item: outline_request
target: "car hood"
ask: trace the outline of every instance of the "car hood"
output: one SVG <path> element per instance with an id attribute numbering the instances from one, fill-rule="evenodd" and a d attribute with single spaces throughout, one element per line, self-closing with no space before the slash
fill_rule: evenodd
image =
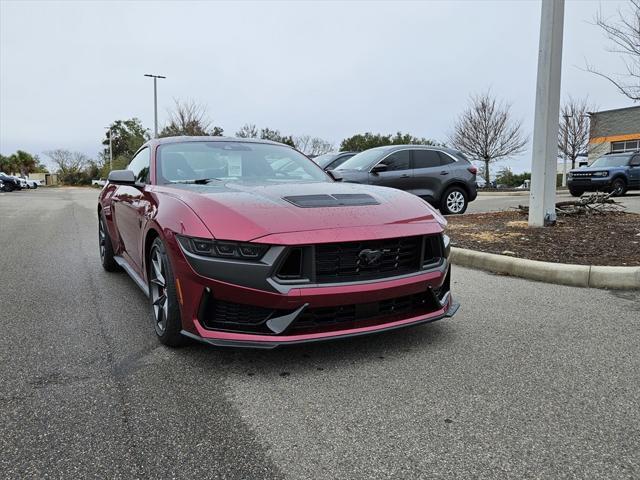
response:
<path id="1" fill-rule="evenodd" d="M 402 224 L 429 223 L 446 223 L 439 214 L 423 200 L 411 194 L 391 188 L 334 182 L 283 184 L 255 184 L 234 182 L 225 184 L 157 186 L 155 191 L 176 197 L 189 206 L 202 220 L 215 238 L 227 240 L 248 241 L 272 234 L 319 230 L 388 225 L 392 227 Z M 372 204 L 347 206 L 321 206 L 304 207 L 294 204 L 299 200 L 304 203 L 314 195 L 336 195 L 340 198 L 354 198 L 363 199 L 362 195 L 368 195 Z M 356 195 L 359 197 L 340 197 L 340 195 Z"/>

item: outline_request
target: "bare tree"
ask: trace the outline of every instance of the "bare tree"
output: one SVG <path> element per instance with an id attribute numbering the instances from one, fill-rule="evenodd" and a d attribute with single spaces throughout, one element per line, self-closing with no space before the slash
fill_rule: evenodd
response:
<path id="1" fill-rule="evenodd" d="M 486 182 L 490 184 L 490 163 L 522 153 L 529 139 L 522 134 L 521 122 L 513 120 L 510 113 L 511 105 L 504 103 L 499 103 L 489 91 L 471 97 L 469 106 L 466 111 L 462 113 L 455 124 L 453 133 L 449 137 L 449 142 L 453 147 L 474 158 L 484 161 L 484 174 Z"/>
<path id="2" fill-rule="evenodd" d="M 333 149 L 333 145 L 329 142 L 317 137 L 312 137 L 309 135 L 302 135 L 294 138 L 295 148 L 306 155 L 317 156 L 329 152 Z"/>
<path id="3" fill-rule="evenodd" d="M 169 111 L 169 122 L 162 130 L 159 135 L 161 137 L 186 135 L 189 136 L 221 136 L 223 133 L 223 128 L 216 126 L 212 126 L 212 121 L 208 118 L 206 106 L 192 100 L 186 101 L 180 101 L 174 98 L 174 109 Z"/>
<path id="4" fill-rule="evenodd" d="M 62 149 L 55 150 L 44 152 L 50 158 L 57 168 L 57 173 L 61 183 L 72 184 L 82 183 L 86 171 L 91 164 L 91 160 L 84 154 L 80 152 L 73 152 Z"/>
<path id="5" fill-rule="evenodd" d="M 258 138 L 259 134 L 258 130 L 255 124 L 251 124 L 247 123 L 241 127 L 239 131 L 236 132 L 236 137 L 241 138 Z"/>
<path id="6" fill-rule="evenodd" d="M 634 101 L 640 101 L 640 0 L 628 0 L 628 10 L 618 9 L 618 20 L 607 19 L 600 10 L 594 20 L 596 25 L 601 29 L 612 44 L 607 50 L 611 52 L 619 54 L 624 65 L 625 73 L 611 75 L 605 74 L 587 63 L 587 70 L 608 80 L 623 94 Z"/>
<path id="7" fill-rule="evenodd" d="M 561 154 L 566 156 L 571 162 L 571 168 L 574 169 L 576 160 L 579 155 L 588 153 L 589 143 L 589 119 L 588 112 L 596 110 L 594 106 L 588 104 L 588 99 L 577 100 L 569 96 L 568 101 L 561 107 L 561 113 L 560 126 L 558 136 L 558 148 Z"/>

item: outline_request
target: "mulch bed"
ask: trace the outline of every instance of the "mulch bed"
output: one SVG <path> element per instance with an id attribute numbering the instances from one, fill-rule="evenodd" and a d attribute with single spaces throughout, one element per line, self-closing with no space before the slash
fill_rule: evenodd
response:
<path id="1" fill-rule="evenodd" d="M 559 217 L 555 226 L 543 228 L 528 228 L 526 214 L 516 211 L 505 211 L 492 213 L 472 214 L 448 217 L 447 233 L 451 238 L 453 246 L 497 254 L 505 254 L 521 258 L 571 264 L 617 266 L 640 266 L 640 214 L 617 212 L 600 215 L 586 215 Z"/>

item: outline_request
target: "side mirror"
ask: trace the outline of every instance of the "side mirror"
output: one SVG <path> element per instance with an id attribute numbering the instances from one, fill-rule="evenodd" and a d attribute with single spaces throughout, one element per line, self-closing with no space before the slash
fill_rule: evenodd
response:
<path id="1" fill-rule="evenodd" d="M 108 178 L 109 183 L 112 183 L 118 185 L 134 185 L 136 180 L 133 171 L 127 170 L 114 170 L 109 173 Z"/>
<path id="2" fill-rule="evenodd" d="M 371 173 L 376 174 L 377 174 L 380 172 L 382 172 L 387 171 L 388 167 L 386 164 L 382 163 L 378 163 L 378 164 L 374 166 L 371 170 Z"/>
<path id="3" fill-rule="evenodd" d="M 343 180 L 343 177 L 338 171 L 334 170 L 326 170 L 327 174 L 335 181 L 339 182 Z"/>

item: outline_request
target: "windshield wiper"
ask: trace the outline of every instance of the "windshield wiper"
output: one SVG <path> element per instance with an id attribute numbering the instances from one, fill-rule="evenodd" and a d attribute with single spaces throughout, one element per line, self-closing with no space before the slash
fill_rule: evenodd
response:
<path id="1" fill-rule="evenodd" d="M 170 181 L 170 183 L 175 184 L 197 184 L 202 185 L 210 183 L 214 181 L 217 181 L 219 182 L 223 181 L 217 178 L 203 178 L 201 179 L 177 180 Z"/>

